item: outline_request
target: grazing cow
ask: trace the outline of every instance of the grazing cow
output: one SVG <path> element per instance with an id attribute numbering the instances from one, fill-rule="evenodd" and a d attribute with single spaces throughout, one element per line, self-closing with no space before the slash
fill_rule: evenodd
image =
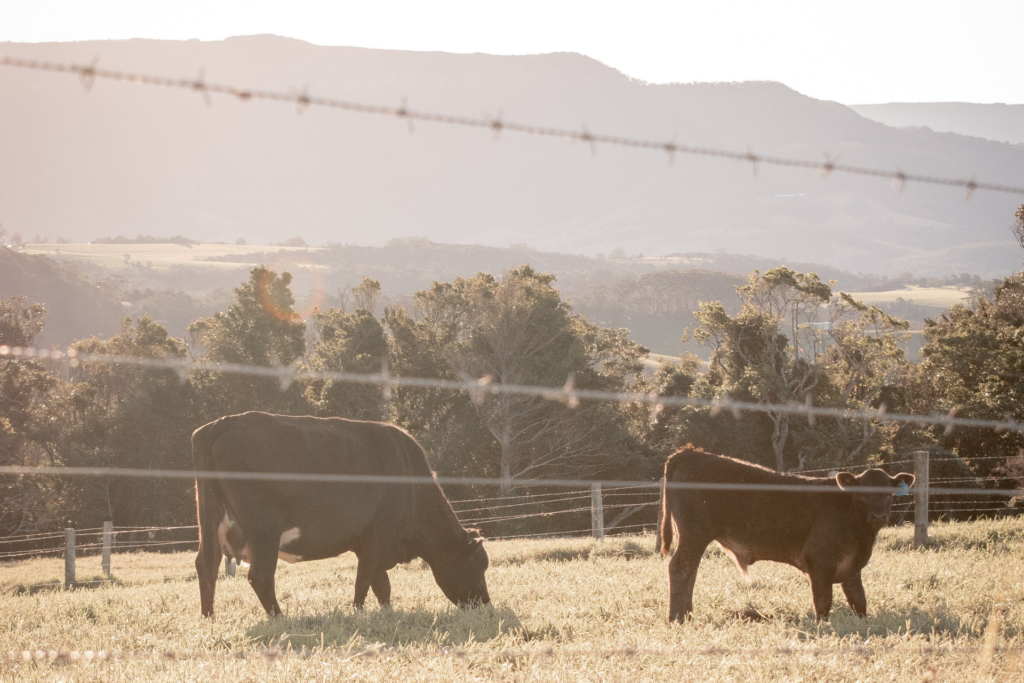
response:
<path id="1" fill-rule="evenodd" d="M 708 544 L 715 540 L 733 559 L 745 577 L 748 566 L 759 560 L 782 562 L 798 568 L 809 577 L 817 622 L 828 617 L 831 608 L 833 584 L 839 582 L 851 607 L 860 617 L 866 615 L 866 599 L 860 572 L 868 562 L 878 531 L 885 525 L 896 487 L 913 485 L 914 476 L 905 472 L 892 477 L 880 469 L 870 469 L 857 476 L 845 472 L 829 477 L 814 478 L 780 473 L 730 457 L 710 454 L 689 445 L 670 456 L 665 467 L 665 482 L 740 484 L 837 486 L 834 492 L 819 492 L 665 488 L 663 499 L 660 546 L 663 555 L 669 554 L 675 528 L 680 538 L 669 565 L 670 621 L 682 622 L 692 611 L 692 596 L 699 563 Z M 874 492 L 857 493 L 859 487 L 892 489 L 892 493 Z"/>
<path id="2" fill-rule="evenodd" d="M 307 481 L 196 479 L 200 545 L 196 560 L 203 616 L 212 616 L 216 581 L 222 554 L 250 563 L 248 579 L 268 615 L 280 614 L 274 579 L 278 558 L 290 562 L 330 558 L 351 550 L 358 556 L 354 604 L 361 609 L 370 588 L 382 606 L 390 604 L 389 568 L 420 556 L 429 564 L 438 585 L 454 604 L 489 603 L 485 574 L 489 560 L 478 531 L 462 527 L 438 484 L 338 483 Z M 251 412 L 218 419 L 197 429 L 191 438 L 196 471 L 413 476 L 433 478 L 422 449 L 410 435 L 393 425 L 336 418 L 293 417 Z"/>

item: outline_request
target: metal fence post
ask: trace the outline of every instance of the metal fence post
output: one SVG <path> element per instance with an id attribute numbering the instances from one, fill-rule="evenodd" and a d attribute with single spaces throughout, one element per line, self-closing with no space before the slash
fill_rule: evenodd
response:
<path id="1" fill-rule="evenodd" d="M 105 521 L 103 524 L 102 539 L 102 550 L 101 565 L 103 574 L 109 578 L 111 574 L 111 558 L 112 536 L 113 534 L 111 521 Z"/>
<path id="2" fill-rule="evenodd" d="M 236 573 L 236 561 L 234 557 L 230 558 L 226 556 L 224 558 L 224 571 L 225 575 L 230 577 L 234 577 Z"/>
<path id="3" fill-rule="evenodd" d="M 64 582 L 65 588 L 70 588 L 74 586 L 75 582 L 75 530 L 71 528 L 65 528 L 65 578 Z"/>
<path id="4" fill-rule="evenodd" d="M 592 516 L 592 536 L 600 541 L 604 538 L 604 524 L 603 509 L 602 490 L 600 482 L 592 484 L 592 504 L 591 508 Z"/>
<path id="5" fill-rule="evenodd" d="M 914 453 L 915 472 L 915 520 L 914 547 L 926 547 L 928 543 L 929 475 L 929 453 L 925 451 L 918 451 Z"/>

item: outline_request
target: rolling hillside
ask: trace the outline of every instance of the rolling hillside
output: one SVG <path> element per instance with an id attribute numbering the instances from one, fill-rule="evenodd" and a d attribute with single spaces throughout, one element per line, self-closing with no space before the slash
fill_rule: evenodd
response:
<path id="1" fill-rule="evenodd" d="M 289 105 L 214 97 L 208 108 L 201 95 L 101 80 L 87 92 L 76 77 L 0 67 L 0 221 L 7 231 L 82 241 L 109 234 L 178 234 L 203 241 L 277 242 L 299 233 L 310 243 L 381 245 L 394 238 L 423 237 L 439 242 L 504 246 L 524 243 L 535 249 L 596 255 L 623 248 L 629 255 L 727 251 L 821 263 L 852 271 L 927 275 L 969 271 L 990 278 L 1019 268 L 1019 251 L 1006 231 L 1021 197 L 979 192 L 968 202 L 958 190 L 913 184 L 896 193 L 885 180 L 834 175 L 822 181 L 809 171 L 762 167 L 755 176 L 747 163 L 679 157 L 672 166 L 657 152 L 599 147 L 595 157 L 586 145 L 505 133 L 495 142 L 493 132 L 418 123 L 412 134 L 404 121 L 312 107 L 300 115 Z M 191 78 L 202 68 L 207 80 L 373 102 L 472 116 L 499 114 L 511 120 L 607 133 L 745 150 L 817 160 L 837 152 L 844 163 L 935 174 L 1024 185 L 1024 148 L 958 135 L 890 128 L 839 104 L 810 99 L 776 82 L 646 85 L 579 54 L 556 54 L 510 57 L 403 52 L 319 46 L 272 36 L 253 36 L 216 42 L 136 40 L 58 44 L 0 44 L 0 52 L 22 57 L 88 63 L 98 56 L 103 67 Z"/>

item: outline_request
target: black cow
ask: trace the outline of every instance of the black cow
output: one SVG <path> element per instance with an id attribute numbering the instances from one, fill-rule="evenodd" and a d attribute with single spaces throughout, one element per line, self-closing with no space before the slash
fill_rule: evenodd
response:
<path id="1" fill-rule="evenodd" d="M 670 621 L 683 621 L 692 611 L 692 596 L 699 563 L 707 546 L 714 540 L 732 557 L 745 577 L 748 566 L 761 559 L 789 564 L 803 571 L 810 580 L 817 621 L 827 617 L 831 609 L 833 584 L 840 583 L 848 602 L 859 616 L 866 615 L 866 599 L 860 572 L 869 560 L 878 531 L 885 525 L 896 487 L 913 485 L 914 476 L 905 472 L 892 477 L 880 469 L 870 469 L 857 476 L 845 472 L 829 477 L 816 478 L 780 473 L 730 457 L 710 454 L 689 445 L 670 456 L 665 467 L 665 482 L 837 486 L 835 492 L 766 491 L 665 488 L 660 542 L 662 555 L 669 554 L 675 528 L 680 540 L 669 565 Z M 894 489 L 892 493 L 871 492 L 857 493 L 859 487 Z"/>
<path id="2" fill-rule="evenodd" d="M 302 561 L 328 558 L 353 550 L 358 557 L 354 604 L 361 609 L 370 587 L 382 606 L 390 603 L 390 583 L 386 572 L 397 564 L 421 557 L 428 563 L 441 590 L 455 604 L 489 603 L 485 575 L 489 560 L 478 531 L 462 528 L 438 484 L 339 483 L 250 480 L 197 479 L 197 503 L 201 545 L 196 560 L 203 616 L 212 616 L 216 581 L 222 554 L 251 563 L 247 578 L 268 614 L 280 614 L 274 582 L 277 560 Z M 218 419 L 197 429 L 191 438 L 196 471 L 382 475 L 433 477 L 421 447 L 409 434 L 393 425 L 336 418 L 295 417 L 250 412 Z"/>

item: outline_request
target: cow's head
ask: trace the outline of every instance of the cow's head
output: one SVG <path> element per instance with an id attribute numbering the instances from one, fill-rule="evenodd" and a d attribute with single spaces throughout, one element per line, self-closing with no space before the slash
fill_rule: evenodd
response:
<path id="1" fill-rule="evenodd" d="M 857 476 L 847 472 L 838 473 L 835 478 L 840 489 L 852 492 L 855 508 L 864 515 L 864 520 L 875 532 L 886 525 L 894 494 L 901 488 L 909 488 L 915 481 L 914 475 L 907 473 L 900 473 L 893 478 L 881 469 L 870 469 Z M 856 492 L 858 488 L 873 489 L 889 489 L 885 492 L 875 491 Z"/>
<path id="2" fill-rule="evenodd" d="M 429 564 L 438 585 L 450 600 L 462 608 L 476 604 L 486 604 L 490 602 L 485 577 L 485 572 L 489 565 L 489 559 L 484 546 L 484 540 L 476 529 L 468 529 L 463 542 L 458 542 L 444 552 L 432 558 Z"/>

